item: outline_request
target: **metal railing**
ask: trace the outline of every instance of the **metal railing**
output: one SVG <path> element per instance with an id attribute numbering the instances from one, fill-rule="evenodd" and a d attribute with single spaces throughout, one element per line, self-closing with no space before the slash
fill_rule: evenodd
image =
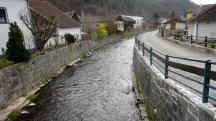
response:
<path id="1" fill-rule="evenodd" d="M 213 65 L 216 65 L 216 62 L 213 62 L 209 60 L 204 60 L 192 59 L 174 56 L 168 55 L 161 52 L 155 49 L 154 49 L 143 42 L 142 42 L 136 37 L 135 41 L 135 45 L 138 49 L 138 50 L 142 52 L 143 56 L 146 56 L 148 59 L 149 57 L 150 65 L 156 65 L 152 63 L 155 62 L 159 67 L 156 66 L 164 75 L 166 80 L 167 79 L 170 78 L 188 88 L 202 95 L 202 102 L 204 103 L 208 103 L 210 99 L 214 101 L 216 101 L 216 98 L 213 97 L 209 95 L 209 89 L 216 90 L 216 88 L 215 86 L 210 84 L 210 81 L 216 81 L 216 72 L 211 69 L 212 64 Z M 196 83 L 202 86 L 203 87 L 202 91 L 199 90 L 194 88 L 191 86 L 184 83 L 177 79 L 172 76 L 171 77 L 171 73 L 179 76 L 194 83 Z M 203 77 L 204 80 L 203 81 L 199 81 L 188 76 L 186 74 L 177 72 L 170 69 L 171 68 L 172 68 L 180 70 L 185 72 L 188 73 L 202 77 Z M 195 63 L 203 64 L 204 68 L 202 68 L 186 64 L 182 63 L 183 62 L 181 61 L 190 62 L 197 62 Z M 171 59 L 180 60 L 181 62 L 171 61 Z M 163 69 L 163 71 L 162 71 L 159 69 Z"/>
<path id="2" fill-rule="evenodd" d="M 183 33 L 179 34 L 178 34 L 174 32 L 167 32 L 170 34 L 167 34 L 171 36 L 169 37 L 174 37 L 174 39 L 182 41 L 187 41 L 191 44 L 195 44 L 200 45 L 206 47 L 210 46 L 208 47 L 212 48 L 216 48 L 216 38 L 213 38 L 206 36 L 201 37 L 201 36 L 184 35 Z"/>

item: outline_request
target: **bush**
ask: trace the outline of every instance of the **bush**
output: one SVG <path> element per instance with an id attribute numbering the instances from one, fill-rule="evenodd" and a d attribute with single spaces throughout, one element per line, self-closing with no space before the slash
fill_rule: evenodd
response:
<path id="1" fill-rule="evenodd" d="M 66 40 L 68 44 L 75 43 L 76 39 L 75 36 L 69 33 L 68 33 L 64 35 L 65 39 Z"/>
<path id="2" fill-rule="evenodd" d="M 16 23 L 16 22 L 12 23 L 11 23 L 9 28 L 10 30 L 9 35 L 9 39 L 7 43 L 6 55 L 7 59 L 13 61 L 17 63 L 18 62 L 22 62 L 27 61 L 31 58 L 31 54 L 30 53 L 25 47 L 24 42 L 24 38 L 22 32 L 19 28 L 17 24 Z"/>
<path id="3" fill-rule="evenodd" d="M 118 33 L 117 24 L 116 24 L 112 21 L 105 21 L 103 22 L 107 24 L 107 28 L 108 34 L 109 36 L 115 34 L 117 34 Z"/>
<path id="4" fill-rule="evenodd" d="M 99 28 L 99 34 L 101 38 L 104 38 L 108 36 L 107 24 L 105 23 L 100 23 Z"/>

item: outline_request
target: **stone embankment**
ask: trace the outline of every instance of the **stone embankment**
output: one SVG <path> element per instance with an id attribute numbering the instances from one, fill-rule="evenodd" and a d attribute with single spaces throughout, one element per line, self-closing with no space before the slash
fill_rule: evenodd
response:
<path id="1" fill-rule="evenodd" d="M 141 51 L 140 53 L 136 47 L 135 47 L 134 51 L 133 60 L 133 69 L 138 83 L 139 82 L 140 82 L 141 90 L 140 90 L 144 98 L 144 102 L 147 108 L 149 109 L 146 109 L 148 116 L 151 115 L 155 121 L 215 121 L 216 108 L 210 104 L 208 103 L 205 104 L 201 102 L 201 98 L 191 92 L 174 81 L 170 79 L 165 79 L 162 73 L 156 68 L 152 65 L 150 65 L 148 60 L 144 57 L 142 56 Z"/>

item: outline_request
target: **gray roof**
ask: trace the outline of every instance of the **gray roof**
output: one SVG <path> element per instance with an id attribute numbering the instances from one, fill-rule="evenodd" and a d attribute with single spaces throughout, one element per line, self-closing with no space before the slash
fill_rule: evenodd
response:
<path id="1" fill-rule="evenodd" d="M 121 17 L 125 20 L 123 21 L 128 21 L 135 22 L 135 20 L 130 17 L 124 16 Z"/>
<path id="2" fill-rule="evenodd" d="M 216 21 L 216 5 L 213 5 L 213 6 L 206 10 L 202 12 L 198 15 L 194 17 L 191 21 Z"/>
<path id="3" fill-rule="evenodd" d="M 128 22 L 136 22 L 134 19 L 128 16 L 121 15 L 119 16 L 114 20 L 119 21 L 117 20 Z"/>

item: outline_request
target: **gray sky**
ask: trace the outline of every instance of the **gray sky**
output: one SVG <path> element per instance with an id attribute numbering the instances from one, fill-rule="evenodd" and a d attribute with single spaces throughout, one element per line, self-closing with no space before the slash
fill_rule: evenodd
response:
<path id="1" fill-rule="evenodd" d="M 199 5 L 200 4 L 216 4 L 216 0 L 190 0 L 193 2 Z"/>

